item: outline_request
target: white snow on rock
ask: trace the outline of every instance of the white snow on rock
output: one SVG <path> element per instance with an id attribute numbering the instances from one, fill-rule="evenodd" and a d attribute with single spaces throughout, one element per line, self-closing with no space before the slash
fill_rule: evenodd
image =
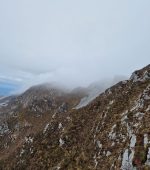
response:
<path id="1" fill-rule="evenodd" d="M 146 110 L 146 112 L 150 111 L 150 106 L 149 104 Z"/>
<path id="2" fill-rule="evenodd" d="M 146 165 L 150 166 L 150 148 L 148 148 L 147 158 Z"/>
<path id="3" fill-rule="evenodd" d="M 59 166 L 58 165 L 56 170 L 60 170 L 62 168 Z"/>
<path id="4" fill-rule="evenodd" d="M 34 150 L 33 152 L 33 148 L 30 148 L 30 153 L 33 154 Z"/>
<path id="5" fill-rule="evenodd" d="M 124 152 L 122 162 L 121 170 L 128 170 L 126 169 L 130 170 L 133 170 L 132 161 L 133 158 L 132 153 L 129 155 L 129 149 L 126 149 Z"/>
<path id="6" fill-rule="evenodd" d="M 145 114 L 140 112 L 137 112 L 133 117 L 137 118 L 138 120 L 142 120 Z"/>
<path id="7" fill-rule="evenodd" d="M 49 123 L 47 124 L 46 125 L 43 131 L 43 134 L 45 134 L 47 130 L 48 129 L 50 124 Z"/>
<path id="8" fill-rule="evenodd" d="M 59 129 L 63 128 L 62 123 L 59 123 L 58 128 Z"/>
<path id="9" fill-rule="evenodd" d="M 95 166 L 95 170 L 98 164 L 97 158 L 96 155 L 96 153 L 93 158 L 94 160 Z"/>
<path id="10" fill-rule="evenodd" d="M 111 147 L 115 146 L 115 142 L 113 142 L 111 146 L 113 146 Z"/>
<path id="11" fill-rule="evenodd" d="M 109 102 L 109 105 L 112 105 L 114 102 L 114 100 L 113 100 Z"/>
<path id="12" fill-rule="evenodd" d="M 122 125 L 123 124 L 127 122 L 124 121 L 128 120 L 128 116 L 126 115 L 124 115 L 121 120 Z"/>
<path id="13" fill-rule="evenodd" d="M 133 82 L 137 82 L 139 79 L 138 80 L 138 76 L 135 72 L 131 75 L 130 80 L 133 80 Z"/>
<path id="14" fill-rule="evenodd" d="M 53 119 L 56 117 L 56 113 L 55 112 L 52 116 L 52 120 Z"/>
<path id="15" fill-rule="evenodd" d="M 124 170 L 125 167 L 127 167 L 129 162 L 128 163 L 129 159 L 128 149 L 127 148 L 124 152 L 123 156 L 121 169 Z"/>
<path id="16" fill-rule="evenodd" d="M 135 103 L 135 104 L 131 110 L 129 111 L 138 111 L 138 109 L 142 109 L 144 106 L 144 99 L 143 98 L 139 98 Z"/>
<path id="17" fill-rule="evenodd" d="M 127 135 L 130 139 L 129 149 L 126 149 L 123 155 L 122 161 L 122 165 L 121 169 L 123 170 L 127 169 L 132 170 L 133 168 L 132 163 L 134 156 L 135 150 L 136 140 L 136 136 L 133 132 L 133 130 L 130 124 L 129 126 L 129 123 L 125 123 L 125 124 L 127 128 Z"/>
<path id="18" fill-rule="evenodd" d="M 135 101 L 135 103 L 131 110 L 129 111 L 138 111 L 138 110 L 143 108 L 144 106 L 144 101 L 146 100 L 150 100 L 149 91 L 150 93 L 150 85 L 147 86 L 147 87 L 140 96 L 139 96 L 137 101 Z"/>
<path id="19" fill-rule="evenodd" d="M 125 124 L 128 119 L 127 113 L 128 115 L 128 110 L 127 110 L 125 111 L 121 114 L 122 118 L 121 119 L 121 123 L 122 125 Z"/>
<path id="20" fill-rule="evenodd" d="M 111 152 L 109 151 L 107 151 L 106 155 L 108 158 L 111 154 Z"/>
<path id="21" fill-rule="evenodd" d="M 20 153 L 20 158 L 25 152 L 25 150 L 23 148 Z"/>
<path id="22" fill-rule="evenodd" d="M 124 116 L 128 114 L 128 110 L 126 110 L 120 115 L 123 116 Z"/>
<path id="23" fill-rule="evenodd" d="M 133 126 L 134 128 L 138 128 L 140 125 L 139 121 L 137 124 L 136 122 Z"/>
<path id="24" fill-rule="evenodd" d="M 59 141 L 59 146 L 61 147 L 65 144 L 64 140 L 60 138 Z"/>
<path id="25" fill-rule="evenodd" d="M 146 80 L 150 79 L 150 73 L 147 71 L 146 71 L 142 74 L 144 75 L 139 75 L 139 73 L 134 72 L 130 78 L 130 80 L 132 80 L 134 82 L 138 82 L 138 81 L 142 82 Z"/>
<path id="26" fill-rule="evenodd" d="M 136 135 L 134 134 L 132 134 L 130 142 L 130 148 L 131 148 L 135 147 L 136 141 Z"/>
<path id="27" fill-rule="evenodd" d="M 107 91 L 109 95 L 113 93 L 112 92 L 111 89 L 107 89 L 109 90 Z"/>
<path id="28" fill-rule="evenodd" d="M 115 127 L 116 129 L 116 123 L 111 129 L 111 131 L 108 136 L 110 140 L 111 138 L 113 141 L 116 137 L 116 132 L 114 132 Z"/>
<path id="29" fill-rule="evenodd" d="M 150 85 L 148 85 L 146 89 L 144 91 L 142 95 L 143 99 L 148 100 L 150 100 Z"/>
<path id="30" fill-rule="evenodd" d="M 97 146 L 101 149 L 102 149 L 102 145 L 100 141 L 97 141 Z"/>
<path id="31" fill-rule="evenodd" d="M 145 100 L 150 100 L 150 97 L 147 93 L 144 97 Z"/>
<path id="32" fill-rule="evenodd" d="M 132 162 L 134 157 L 135 151 L 136 137 L 136 135 L 134 134 L 130 134 L 131 137 L 130 142 L 130 148 L 125 150 L 124 154 L 123 155 L 122 161 L 122 165 L 121 169 L 123 170 L 127 169 L 132 170 L 133 168 Z"/>
<path id="33" fill-rule="evenodd" d="M 0 128 L 0 135 L 3 135 L 9 132 L 10 131 L 8 127 L 8 124 L 6 123 L 2 123 L 0 122 L 1 123 Z"/>
<path id="34" fill-rule="evenodd" d="M 29 144 L 29 143 L 33 143 L 33 137 L 32 137 L 28 136 L 30 137 L 25 137 L 25 142 Z"/>
<path id="35" fill-rule="evenodd" d="M 133 165 L 132 164 L 135 152 L 135 150 L 133 149 L 131 149 L 131 152 L 129 156 L 129 166 L 133 168 Z"/>
<path id="36" fill-rule="evenodd" d="M 12 134 L 11 137 L 12 142 L 16 142 L 15 141 L 17 138 L 17 134 Z"/>
<path id="37" fill-rule="evenodd" d="M 146 147 L 149 142 L 148 138 L 148 134 L 144 134 L 144 147 Z"/>
<path id="38" fill-rule="evenodd" d="M 129 125 L 129 123 L 127 123 L 127 135 L 130 137 L 132 137 L 133 131 Z"/>

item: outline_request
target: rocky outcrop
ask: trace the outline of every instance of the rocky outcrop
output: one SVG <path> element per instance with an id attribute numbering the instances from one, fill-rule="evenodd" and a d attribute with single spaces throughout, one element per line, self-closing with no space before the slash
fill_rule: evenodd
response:
<path id="1" fill-rule="evenodd" d="M 33 169 L 70 170 L 105 170 L 109 169 L 114 170 L 123 169 L 121 170 L 144 169 L 150 169 L 150 90 L 150 64 L 148 66 L 133 73 L 130 79 L 126 81 L 122 81 L 107 90 L 101 94 L 88 105 L 79 109 L 74 109 L 73 105 L 77 104 L 77 100 L 71 98 L 74 96 L 63 98 L 60 103 L 54 110 L 49 110 L 48 114 L 44 111 L 40 117 L 34 117 L 34 114 L 17 114 L 17 118 L 14 116 L 13 123 L 20 116 L 20 121 L 16 126 L 15 124 L 17 130 L 11 131 L 14 143 L 0 150 L 5 154 L 1 159 L 0 166 L 4 169 Z M 24 120 L 26 120 L 30 126 L 25 126 Z M 20 140 L 15 136 L 19 135 Z M 9 141 L 6 136 L 5 141 Z M 43 104 L 39 105 L 42 109 Z M 21 135 L 17 133 L 21 133 L 20 132 L 25 134 Z M 29 108 L 20 108 L 24 110 Z M 22 128 L 20 125 L 22 121 Z M 4 141 L 4 136 L 2 136 L 3 140 Z"/>

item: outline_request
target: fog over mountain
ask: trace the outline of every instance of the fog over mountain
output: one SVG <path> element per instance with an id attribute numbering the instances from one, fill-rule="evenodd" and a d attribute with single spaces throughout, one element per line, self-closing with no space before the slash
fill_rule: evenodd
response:
<path id="1" fill-rule="evenodd" d="M 150 46 L 150 0 L 48 0 L 0 0 L 0 170 L 75 170 L 146 170 L 150 169 Z"/>
<path id="2" fill-rule="evenodd" d="M 149 63 L 149 58 L 150 50 L 149 46 L 150 36 L 149 29 L 150 31 L 150 14 L 149 10 L 150 2 L 149 0 L 140 1 L 140 0 L 127 1 L 113 0 L 115 1 L 108 0 L 104 1 L 100 0 L 84 0 L 80 1 L 66 0 L 59 1 L 21 0 L 12 0 L 2 1 L 0 3 L 0 82 L 2 81 L 9 85 L 16 84 L 19 91 L 35 84 L 47 82 L 57 82 L 72 87 L 83 86 L 87 86 L 91 83 L 106 78 L 110 79 L 118 75 L 128 76 L 135 70 L 141 68 Z"/>

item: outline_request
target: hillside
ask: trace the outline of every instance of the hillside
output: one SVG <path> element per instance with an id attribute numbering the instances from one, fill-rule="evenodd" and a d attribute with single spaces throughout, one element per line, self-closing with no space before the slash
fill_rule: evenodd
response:
<path id="1" fill-rule="evenodd" d="M 65 170 L 116 170 L 120 169 L 124 170 L 141 169 L 150 169 L 150 84 L 150 64 L 144 68 L 134 72 L 129 80 L 122 81 L 108 89 L 86 106 L 79 109 L 74 109 L 87 94 L 84 90 L 79 93 L 62 91 L 61 89 L 48 88 L 36 86 L 30 89 L 23 94 L 14 98 L 8 105 L 2 108 L 0 118 L 1 123 L 0 130 L 0 166 L 2 170 L 16 169 L 26 169 Z"/>

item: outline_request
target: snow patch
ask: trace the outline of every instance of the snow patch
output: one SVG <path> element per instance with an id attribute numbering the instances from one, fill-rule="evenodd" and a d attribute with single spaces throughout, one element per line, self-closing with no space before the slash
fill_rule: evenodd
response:
<path id="1" fill-rule="evenodd" d="M 50 124 L 49 123 L 47 124 L 46 125 L 43 131 L 43 134 L 45 134 L 47 130 L 48 129 Z"/>
<path id="2" fill-rule="evenodd" d="M 143 74 L 143 75 L 140 76 L 139 73 L 134 72 L 131 77 L 130 80 L 132 80 L 134 82 L 139 82 L 137 81 L 144 82 L 146 80 L 150 79 L 150 73 L 147 71 L 146 70 Z"/>
<path id="3" fill-rule="evenodd" d="M 56 170 L 60 170 L 62 168 L 59 166 L 58 165 Z"/>
<path id="4" fill-rule="evenodd" d="M 106 155 L 108 158 L 111 154 L 111 152 L 109 151 L 107 151 Z"/>
<path id="5" fill-rule="evenodd" d="M 132 170 L 133 170 L 132 161 L 132 156 L 133 155 L 129 156 L 129 149 L 126 149 L 124 152 L 122 162 L 121 170 L 127 170 L 125 169 Z"/>
<path id="6" fill-rule="evenodd" d="M 102 149 L 102 145 L 100 141 L 97 141 L 97 146 L 101 149 Z"/>
<path id="7" fill-rule="evenodd" d="M 149 142 L 148 138 L 148 134 L 144 134 L 144 147 L 146 147 Z"/>
<path id="8" fill-rule="evenodd" d="M 63 128 L 62 123 L 59 123 L 58 128 L 59 129 Z"/>
<path id="9" fill-rule="evenodd" d="M 108 136 L 110 140 L 111 138 L 113 141 L 116 137 L 116 132 L 115 134 L 114 130 L 116 127 L 116 123 L 111 129 L 111 131 Z"/>
<path id="10" fill-rule="evenodd" d="M 60 138 L 59 141 L 59 146 L 61 147 L 65 144 L 64 140 Z"/>
<path id="11" fill-rule="evenodd" d="M 2 123 L 0 126 L 0 135 L 3 135 L 9 132 L 10 131 L 8 127 L 8 124 L 6 123 Z"/>
<path id="12" fill-rule="evenodd" d="M 97 167 L 98 163 L 96 155 L 96 153 L 93 158 L 94 158 L 95 168 Z"/>
<path id="13" fill-rule="evenodd" d="M 144 113 L 138 112 L 133 116 L 139 120 L 142 120 L 144 116 Z"/>
<path id="14" fill-rule="evenodd" d="M 25 150 L 23 148 L 20 153 L 20 157 L 22 157 L 22 156 L 25 152 Z"/>
<path id="15" fill-rule="evenodd" d="M 146 112 L 150 111 L 150 106 L 149 104 L 146 110 Z"/>
<path id="16" fill-rule="evenodd" d="M 109 105 L 112 105 L 114 102 L 114 100 L 113 100 L 109 102 Z"/>
<path id="17" fill-rule="evenodd" d="M 150 146 L 148 149 L 147 158 L 146 165 L 150 166 Z"/>
<path id="18" fill-rule="evenodd" d="M 126 149 L 123 155 L 122 164 L 122 165 L 121 169 L 124 170 L 125 167 L 128 166 L 129 157 L 128 156 L 128 149 Z"/>
<path id="19" fill-rule="evenodd" d="M 128 116 L 126 115 L 124 115 L 121 120 L 122 124 L 124 124 L 127 119 L 128 121 Z"/>
<path id="20" fill-rule="evenodd" d="M 133 169 L 133 165 L 132 164 L 135 152 L 136 137 L 136 135 L 135 134 L 131 134 L 130 147 L 130 149 L 126 149 L 123 155 L 122 164 L 122 165 L 121 169 L 124 170 L 126 169 L 131 170 Z"/>
<path id="21" fill-rule="evenodd" d="M 144 106 L 144 99 L 143 98 L 139 98 L 135 103 L 135 104 L 131 110 L 130 109 L 131 113 L 133 111 L 138 111 L 138 110 L 143 108 Z"/>
<path id="22" fill-rule="evenodd" d="M 132 134 L 130 142 L 130 148 L 134 148 L 136 143 L 136 135 L 134 134 Z"/>
<path id="23" fill-rule="evenodd" d="M 150 96 L 147 95 L 147 93 L 144 97 L 145 100 L 150 100 Z"/>
<path id="24" fill-rule="evenodd" d="M 115 146 L 115 142 L 113 142 L 111 146 L 113 146 L 111 147 Z"/>
<path id="25" fill-rule="evenodd" d="M 30 137 L 25 137 L 25 142 L 29 144 L 29 143 L 33 143 L 33 137 L 32 137 L 28 136 Z"/>
<path id="26" fill-rule="evenodd" d="M 127 113 L 128 115 L 128 110 L 127 110 L 121 114 L 122 118 L 121 119 L 121 123 L 122 125 L 125 124 L 128 119 Z"/>

